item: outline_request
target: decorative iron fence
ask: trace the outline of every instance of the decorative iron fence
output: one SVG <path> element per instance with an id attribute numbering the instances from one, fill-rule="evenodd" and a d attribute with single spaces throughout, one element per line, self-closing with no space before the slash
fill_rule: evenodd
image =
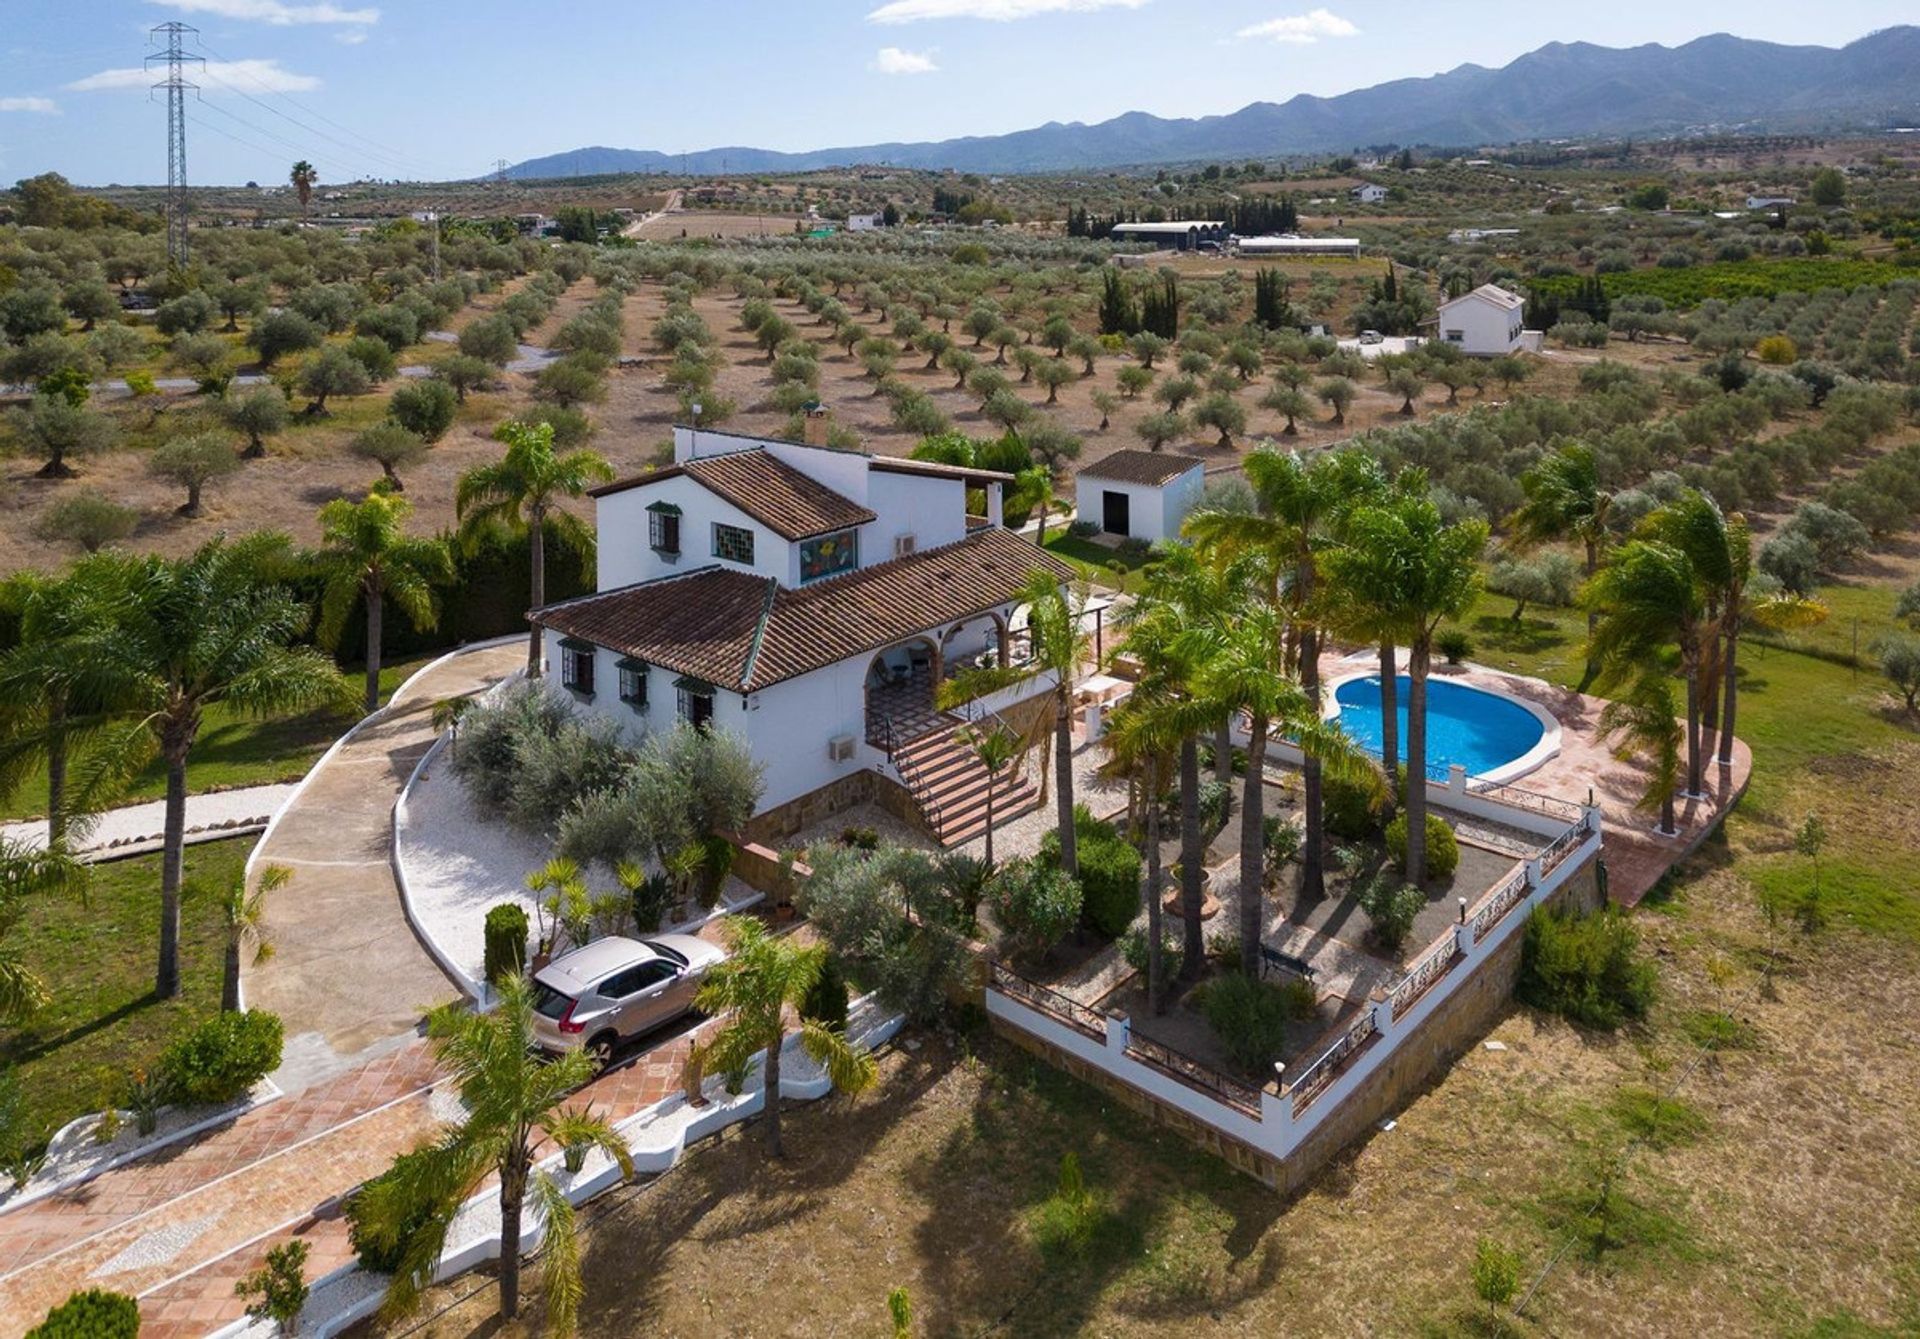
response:
<path id="1" fill-rule="evenodd" d="M 1506 784 L 1482 779 L 1473 779 L 1468 782 L 1468 793 L 1498 803 L 1552 817 L 1571 825 L 1582 824 L 1586 816 L 1586 809 L 1578 804 Z"/>
<path id="2" fill-rule="evenodd" d="M 1561 834 L 1541 853 L 1539 860 L 1542 878 L 1551 873 L 1579 848 L 1589 834 L 1583 814 L 1583 822 Z"/>
<path id="3" fill-rule="evenodd" d="M 1374 1009 L 1365 1008 L 1344 1035 L 1297 1075 L 1290 1084 L 1294 1114 L 1297 1118 L 1333 1080 L 1344 1062 L 1377 1032 Z"/>
<path id="4" fill-rule="evenodd" d="M 1434 944 L 1412 965 L 1407 974 L 1393 989 L 1389 998 L 1392 1017 L 1396 1021 L 1437 981 L 1447 973 L 1459 955 L 1456 937 L 1450 930 L 1445 937 Z"/>
<path id="5" fill-rule="evenodd" d="M 1525 898 L 1531 890 L 1524 867 L 1513 872 L 1506 881 L 1485 897 L 1470 918 L 1469 925 L 1472 941 L 1477 944 L 1511 909 Z"/>
<path id="6" fill-rule="evenodd" d="M 1126 1052 L 1129 1057 L 1154 1066 L 1224 1102 L 1256 1115 L 1260 1109 L 1260 1096 L 1258 1090 L 1162 1044 L 1134 1033 L 1130 1035 Z"/>
<path id="7" fill-rule="evenodd" d="M 990 965 L 990 984 L 993 989 L 1037 1011 L 1054 1017 L 1078 1029 L 1094 1039 L 1105 1041 L 1107 1020 L 1104 1014 L 1051 988 L 1023 977 L 997 962 Z"/>

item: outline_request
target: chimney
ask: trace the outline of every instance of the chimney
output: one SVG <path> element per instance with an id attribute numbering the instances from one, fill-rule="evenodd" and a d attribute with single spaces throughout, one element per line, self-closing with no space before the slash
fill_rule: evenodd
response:
<path id="1" fill-rule="evenodd" d="M 805 407 L 804 436 L 805 444 L 815 447 L 827 447 L 830 417 L 825 407 L 816 402 Z"/>

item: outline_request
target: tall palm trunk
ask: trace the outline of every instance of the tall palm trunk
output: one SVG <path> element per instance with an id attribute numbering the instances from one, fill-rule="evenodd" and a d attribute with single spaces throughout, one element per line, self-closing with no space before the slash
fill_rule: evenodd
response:
<path id="1" fill-rule="evenodd" d="M 1423 640 L 1410 647 L 1409 670 L 1406 811 L 1407 843 L 1406 877 L 1412 886 L 1423 890 L 1426 876 L 1426 832 L 1427 680 L 1431 649 Z"/>
<path id="2" fill-rule="evenodd" d="M 785 1158 L 782 1140 L 780 1086 L 782 1044 L 784 1040 L 784 1029 L 777 1029 L 765 1053 L 766 1057 L 763 1069 L 763 1106 L 766 1129 L 766 1148 L 769 1155 L 775 1158 Z"/>
<path id="3" fill-rule="evenodd" d="M 1687 793 L 1692 796 L 1702 795 L 1701 758 L 1701 719 L 1699 705 L 1699 667 L 1695 656 L 1688 654 L 1683 663 L 1685 685 L 1687 720 Z"/>
<path id="4" fill-rule="evenodd" d="M 1179 763 L 1179 784 L 1181 807 L 1181 903 L 1183 923 L 1183 979 L 1196 980 L 1205 967 L 1203 920 L 1203 897 L 1201 881 L 1203 848 L 1198 798 L 1199 782 L 1198 742 L 1194 736 L 1182 739 Z"/>
<path id="5" fill-rule="evenodd" d="M 1146 881 L 1148 1002 L 1151 1012 L 1158 1014 L 1165 1011 L 1165 979 L 1161 938 L 1162 934 L 1159 771 L 1157 758 L 1150 754 L 1145 764 L 1146 814 Z"/>
<path id="6" fill-rule="evenodd" d="M 65 797 L 68 763 L 65 702 L 57 693 L 48 703 L 46 748 L 48 780 L 48 845 L 53 850 L 65 849 L 68 817 Z"/>
<path id="7" fill-rule="evenodd" d="M 1241 969 L 1250 977 L 1258 975 L 1264 919 L 1263 859 L 1264 855 L 1264 761 L 1266 752 L 1268 723 L 1266 716 L 1256 713 L 1251 717 L 1244 796 L 1241 815 L 1240 860 Z"/>
<path id="8" fill-rule="evenodd" d="M 1221 722 L 1217 729 L 1214 744 L 1214 777 L 1223 787 L 1231 784 L 1232 775 L 1231 716 Z"/>
<path id="9" fill-rule="evenodd" d="M 1397 649 L 1392 639 L 1385 639 L 1379 645 L 1379 669 L 1382 729 L 1382 762 L 1388 782 L 1386 814 L 1390 818 L 1397 804 L 1398 770 L 1400 763 L 1400 744 L 1398 733 Z"/>
<path id="10" fill-rule="evenodd" d="M 1061 868 L 1068 876 L 1078 878 L 1077 835 L 1075 830 L 1072 764 L 1071 703 L 1068 694 L 1068 674 L 1063 671 L 1061 684 L 1056 694 L 1055 747 L 1055 765 L 1057 773 L 1056 806 L 1061 848 Z"/>
<path id="11" fill-rule="evenodd" d="M 989 783 L 986 791 L 985 803 L 984 860 L 989 872 L 995 867 L 994 848 L 994 791 L 997 784 L 998 773 L 990 768 L 988 776 Z"/>
<path id="12" fill-rule="evenodd" d="M 529 518 L 530 568 L 530 594 L 532 607 L 537 609 L 544 605 L 544 517 L 540 511 L 534 510 Z M 528 678 L 535 679 L 541 678 L 541 631 L 538 625 L 529 625 Z"/>
<path id="13" fill-rule="evenodd" d="M 522 1213 L 528 1169 L 523 1145 L 522 1149 L 510 1155 L 508 1165 L 502 1168 L 501 1187 L 501 1242 L 499 1259 L 500 1317 L 507 1319 L 516 1318 L 519 1310 L 520 1250 L 522 1231 Z"/>
<path id="14" fill-rule="evenodd" d="M 380 676 L 382 658 L 383 592 L 378 582 L 370 581 L 364 583 L 366 605 L 366 644 L 365 686 L 363 710 L 365 715 L 372 715 L 379 706 Z"/>
<path id="15" fill-rule="evenodd" d="M 192 737 L 178 738 L 178 727 L 170 727 L 162 749 L 167 769 L 163 830 L 163 857 L 161 887 L 161 918 L 155 994 L 158 999 L 170 999 L 179 992 L 179 946 L 181 931 L 181 896 L 187 787 L 186 770 L 187 749 Z"/>
<path id="16" fill-rule="evenodd" d="M 1316 900 L 1325 896 L 1324 865 L 1324 818 L 1322 768 L 1318 760 L 1308 755 L 1302 762 L 1302 801 L 1304 828 L 1301 856 L 1302 875 L 1301 900 Z M 1317 635 L 1311 628 L 1303 630 L 1300 640 L 1299 679 L 1302 688 L 1316 713 L 1320 706 L 1320 685 Z"/>
<path id="17" fill-rule="evenodd" d="M 1725 634 L 1723 665 L 1724 683 L 1724 709 L 1718 739 L 1717 757 L 1721 766 L 1732 766 L 1737 694 L 1737 630 L 1730 625 Z"/>

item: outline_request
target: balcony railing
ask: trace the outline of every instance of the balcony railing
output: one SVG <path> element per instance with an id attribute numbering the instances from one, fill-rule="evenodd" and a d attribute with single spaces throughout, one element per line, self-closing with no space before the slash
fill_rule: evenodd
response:
<path id="1" fill-rule="evenodd" d="M 1377 1033 L 1376 1012 L 1371 1008 L 1364 1008 L 1345 1033 L 1331 1046 L 1286 1084 L 1292 1096 L 1294 1116 L 1298 1117 L 1333 1080 L 1346 1060 Z"/>
<path id="2" fill-rule="evenodd" d="M 1459 956 L 1457 939 L 1450 930 L 1445 937 L 1435 943 L 1414 963 L 1405 976 L 1393 989 L 1389 998 L 1393 1017 L 1396 1021 L 1438 980 L 1445 975 Z"/>
<path id="3" fill-rule="evenodd" d="M 996 962 L 990 966 L 990 983 L 993 989 L 1036 1011 L 1050 1015 L 1103 1043 L 1106 1036 L 1107 1015 L 1051 988 L 1023 977 Z"/>
<path id="4" fill-rule="evenodd" d="M 1130 1032 L 1126 1052 L 1129 1057 L 1160 1068 L 1180 1080 L 1224 1102 L 1238 1107 L 1255 1116 L 1260 1113 L 1260 1095 L 1258 1090 L 1172 1048 Z"/>

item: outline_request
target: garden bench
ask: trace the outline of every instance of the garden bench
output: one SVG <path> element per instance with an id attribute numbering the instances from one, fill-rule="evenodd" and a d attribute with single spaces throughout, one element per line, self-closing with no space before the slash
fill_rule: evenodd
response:
<path id="1" fill-rule="evenodd" d="M 1312 983 L 1317 973 L 1311 963 L 1304 959 L 1278 950 L 1262 943 L 1259 950 L 1262 961 L 1262 974 L 1263 978 L 1270 968 L 1292 973 Z"/>

